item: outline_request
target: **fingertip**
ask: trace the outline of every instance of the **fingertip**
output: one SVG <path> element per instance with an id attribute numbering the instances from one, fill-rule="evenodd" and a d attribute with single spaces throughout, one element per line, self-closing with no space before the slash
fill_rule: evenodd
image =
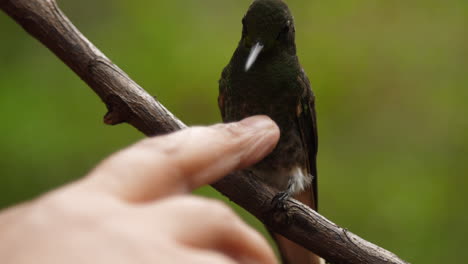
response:
<path id="1" fill-rule="evenodd" d="M 263 115 L 256 116 L 250 117 L 241 121 L 240 124 L 249 127 L 257 132 L 260 138 L 264 144 L 270 145 L 271 149 L 275 147 L 280 137 L 280 130 L 278 126 L 269 116 Z"/>
<path id="2" fill-rule="evenodd" d="M 276 146 L 280 137 L 280 131 L 277 125 L 270 117 L 266 116 L 254 116 L 245 119 L 239 122 L 238 124 L 245 127 L 249 129 L 249 134 L 246 138 L 247 140 L 245 146 L 244 144 L 245 150 L 240 165 L 241 168 L 246 167 L 255 163 L 262 159 L 272 151 Z"/>
<path id="3" fill-rule="evenodd" d="M 279 129 L 275 122 L 268 116 L 264 115 L 256 115 L 258 116 L 254 116 L 246 118 L 240 121 L 239 124 L 249 127 L 253 129 L 264 130 L 278 130 L 279 133 Z"/>

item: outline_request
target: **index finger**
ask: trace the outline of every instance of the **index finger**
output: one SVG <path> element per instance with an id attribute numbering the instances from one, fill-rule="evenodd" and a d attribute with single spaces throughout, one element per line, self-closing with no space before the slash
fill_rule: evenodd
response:
<path id="1" fill-rule="evenodd" d="M 86 181 L 102 190 L 110 192 L 123 199 L 136 202 L 152 200 L 158 197 L 175 193 L 186 192 L 205 184 L 214 182 L 231 171 L 247 167 L 257 162 L 273 150 L 279 138 L 279 130 L 272 120 L 264 116 L 255 116 L 236 123 L 214 125 L 210 127 L 200 127 L 188 128 L 172 134 L 143 140 L 132 146 L 112 156 L 97 167 Z"/>

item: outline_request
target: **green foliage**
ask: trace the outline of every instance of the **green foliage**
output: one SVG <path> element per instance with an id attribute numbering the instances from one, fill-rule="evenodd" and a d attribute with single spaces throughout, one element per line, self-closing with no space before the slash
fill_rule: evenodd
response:
<path id="1" fill-rule="evenodd" d="M 464 233 L 457 229 L 468 222 L 468 212 L 465 207 L 468 164 L 468 125 L 466 101 L 468 97 L 468 38 L 466 32 L 468 16 L 468 2 L 459 0 L 439 1 L 432 0 L 400 1 L 298 1 L 289 1 L 296 20 L 298 52 L 317 96 L 320 144 L 319 157 L 320 208 L 322 214 L 363 237 L 395 252 L 408 261 L 416 263 L 458 263 L 465 244 Z M 108 127 L 102 124 L 105 107 L 91 90 L 49 51 L 30 37 L 3 13 L 0 17 L 0 109 L 1 117 L 0 158 L 0 206 L 5 207 L 30 198 L 82 176 L 105 156 L 141 138 L 141 134 L 127 125 Z M 62 0 L 59 4 L 81 31 L 120 67 L 188 124 L 209 124 L 220 121 L 216 103 L 217 83 L 222 69 L 228 62 L 241 35 L 241 19 L 250 1 L 187 0 L 161 1 L 86 0 L 78 1 Z M 219 197 L 211 188 L 204 188 L 197 193 Z M 256 226 L 261 226 L 245 213 L 240 212 Z"/>

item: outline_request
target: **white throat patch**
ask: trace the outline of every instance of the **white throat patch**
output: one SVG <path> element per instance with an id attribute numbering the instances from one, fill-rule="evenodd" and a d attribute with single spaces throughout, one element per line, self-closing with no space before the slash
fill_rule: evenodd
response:
<path id="1" fill-rule="evenodd" d="M 306 189 L 311 184 L 312 180 L 312 175 L 307 174 L 307 172 L 299 167 L 294 167 L 291 172 L 292 177 L 290 180 L 290 191 L 294 194 L 298 193 Z"/>

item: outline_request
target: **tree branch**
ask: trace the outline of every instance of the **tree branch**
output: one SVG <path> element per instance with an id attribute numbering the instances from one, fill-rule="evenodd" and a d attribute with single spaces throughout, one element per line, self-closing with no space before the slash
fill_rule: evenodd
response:
<path id="1" fill-rule="evenodd" d="M 106 124 L 114 125 L 127 122 L 148 136 L 168 133 L 186 127 L 183 123 L 174 116 L 162 105 L 131 79 L 81 34 L 60 10 L 54 0 L 0 0 L 0 8 L 11 17 L 28 32 L 53 52 L 92 88 L 107 106 L 108 112 L 105 116 L 104 120 Z M 296 242 L 335 264 L 362 264 L 367 263 L 378 264 L 382 263 L 402 264 L 407 263 L 388 251 L 368 242 L 340 227 L 294 199 L 287 200 L 287 211 L 279 211 L 274 209 L 270 202 L 277 192 L 261 182 L 254 177 L 243 172 L 236 172 L 230 174 L 212 186 L 257 217 L 271 229 Z"/>

